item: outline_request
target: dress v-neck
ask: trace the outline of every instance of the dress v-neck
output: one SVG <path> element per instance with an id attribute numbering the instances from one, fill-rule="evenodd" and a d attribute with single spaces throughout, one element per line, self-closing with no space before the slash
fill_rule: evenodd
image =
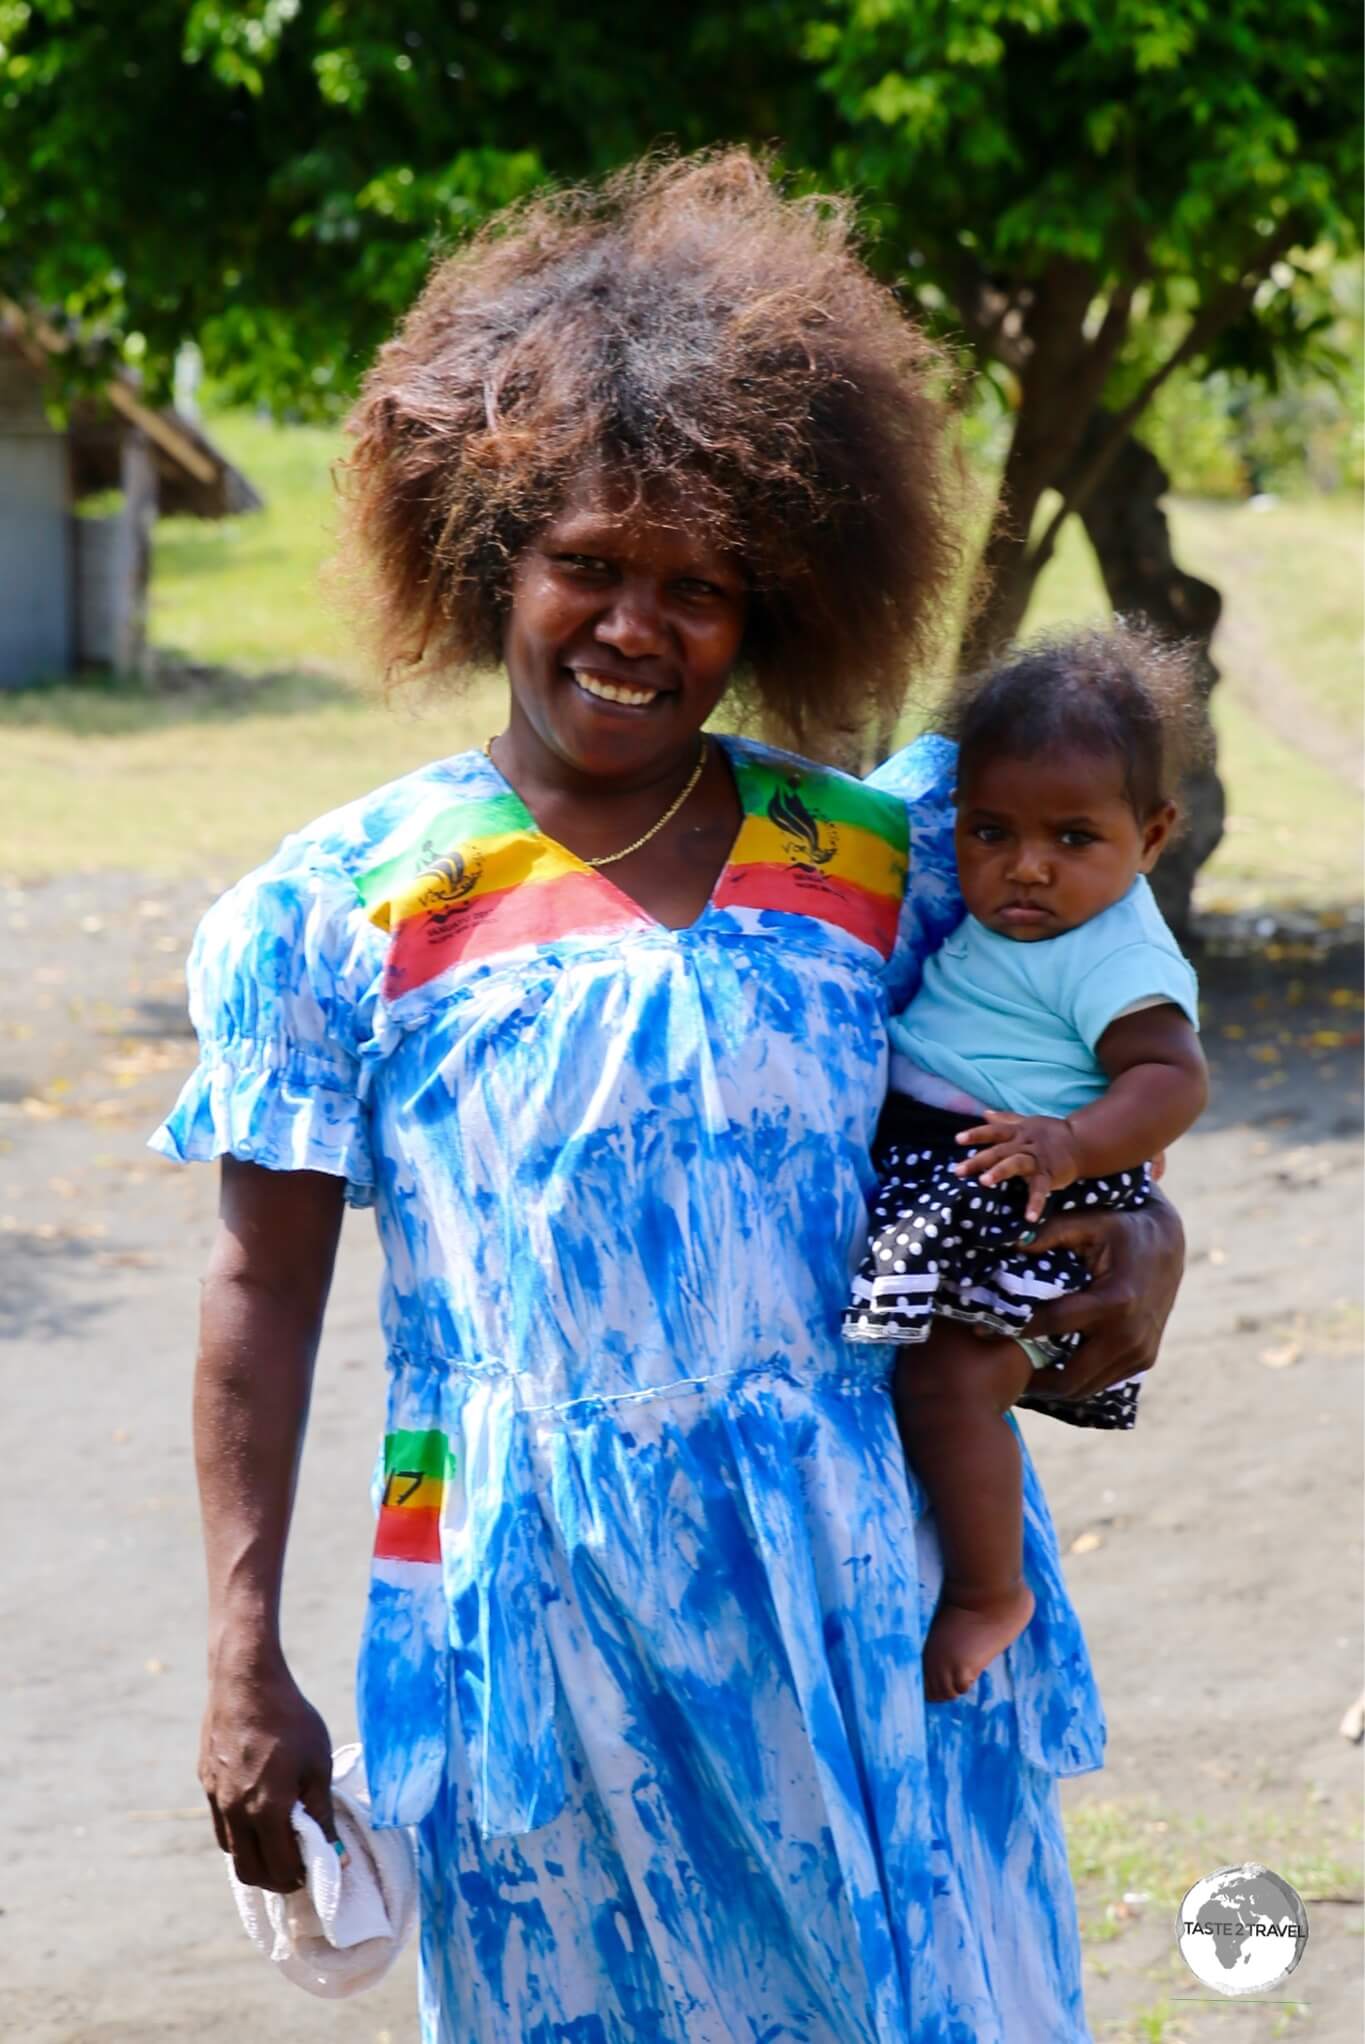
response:
<path id="1" fill-rule="evenodd" d="M 703 905 L 693 919 L 684 924 L 670 924 L 652 914 L 638 899 L 603 871 L 570 849 L 541 826 L 526 802 L 488 753 L 484 754 L 485 764 L 522 810 L 529 829 L 553 851 L 610 893 L 614 899 L 627 905 L 644 925 L 661 932 L 679 936 L 695 930 L 712 914 L 719 893 L 736 860 L 750 817 L 745 791 L 742 764 L 736 759 L 729 740 L 708 732 L 708 743 L 714 746 L 729 771 L 741 811 L 739 823 Z"/>

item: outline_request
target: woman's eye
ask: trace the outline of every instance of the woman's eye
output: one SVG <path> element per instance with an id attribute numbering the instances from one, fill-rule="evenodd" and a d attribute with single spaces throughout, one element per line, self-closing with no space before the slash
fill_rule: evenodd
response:
<path id="1" fill-rule="evenodd" d="M 598 557 L 575 553 L 566 553 L 554 556 L 555 564 L 571 573 L 586 575 L 599 575 L 608 572 L 608 564 Z"/>
<path id="2" fill-rule="evenodd" d="M 684 578 L 676 585 L 680 593 L 687 599 L 712 599 L 725 595 L 724 591 L 717 585 L 700 578 Z"/>

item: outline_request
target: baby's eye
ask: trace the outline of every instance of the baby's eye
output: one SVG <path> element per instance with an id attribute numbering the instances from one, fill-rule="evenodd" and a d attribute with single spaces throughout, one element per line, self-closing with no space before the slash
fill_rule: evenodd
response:
<path id="1" fill-rule="evenodd" d="M 1003 841 L 1006 834 L 1002 826 L 993 824 L 979 823 L 971 826 L 971 835 L 980 842 L 986 844 L 997 844 Z"/>
<path id="2" fill-rule="evenodd" d="M 1078 829 L 1064 831 L 1059 834 L 1061 843 L 1068 849 L 1082 849 L 1098 841 L 1094 833 Z"/>

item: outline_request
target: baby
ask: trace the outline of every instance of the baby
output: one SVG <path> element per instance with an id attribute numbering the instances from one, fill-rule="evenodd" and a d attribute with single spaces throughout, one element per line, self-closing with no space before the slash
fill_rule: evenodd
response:
<path id="1" fill-rule="evenodd" d="M 1018 1402 L 1088 1426 L 1131 1427 L 1138 1393 L 1132 1380 L 1085 1402 L 1065 1403 L 1026 1393 L 1036 1370 L 1065 1359 L 1081 1336 L 1045 1343 L 1021 1339 L 1038 1305 L 1088 1283 L 1086 1264 L 1071 1249 L 1029 1256 L 1023 1246 L 1045 1214 L 1142 1205 L 1149 1193 L 1148 1161 L 1188 1129 L 1206 1104 L 1207 1072 L 1197 1038 L 1197 982 L 1157 908 L 1147 880 L 1177 821 L 1173 796 L 1203 718 L 1187 655 L 1127 627 L 1047 641 L 1011 656 L 949 704 L 949 732 L 959 740 L 955 846 L 966 919 L 927 963 L 919 992 L 892 1024 L 891 1090 L 877 1134 L 873 1234 L 844 1319 L 848 1339 L 901 1344 L 892 1385 L 907 1453 L 933 1504 L 943 1549 L 945 1585 L 923 1652 L 927 1698 L 959 1697 L 1029 1622 L 1034 1600 L 1022 1577 L 1022 1490 L 1019 1446 L 1006 1412 Z"/>

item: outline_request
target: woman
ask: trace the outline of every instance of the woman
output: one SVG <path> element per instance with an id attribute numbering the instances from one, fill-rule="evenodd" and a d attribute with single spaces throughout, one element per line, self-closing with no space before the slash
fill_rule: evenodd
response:
<path id="1" fill-rule="evenodd" d="M 300 1879 L 287 1813 L 297 1796 L 328 1826 L 328 1735 L 286 1670 L 276 1620 L 291 1493 L 344 1195 L 375 1206 L 384 1250 L 390 1410 L 359 1704 L 377 1817 L 420 1826 L 423 2037 L 431 2044 L 626 2044 L 626 2040 L 1052 2044 L 1085 2037 L 1076 1932 L 1053 1776 L 1100 1764 L 1103 1722 L 1041 1497 L 1029 1475 L 1026 1565 L 1038 1615 L 965 1703 L 925 1713 L 918 1663 L 940 1564 L 897 1438 L 883 1367 L 838 1335 L 886 1075 L 885 1015 L 955 916 L 944 747 L 893 764 L 894 794 L 703 729 L 736 677 L 791 726 L 855 721 L 891 696 L 940 608 L 955 558 L 930 351 L 854 259 L 838 208 L 785 203 L 745 155 L 628 172 L 601 192 L 536 204 L 442 266 L 369 378 L 355 418 L 349 517 L 373 567 L 373 613 L 392 668 L 506 666 L 507 725 L 483 750 L 443 761 L 304 830 L 209 914 L 190 967 L 203 1061 L 158 1141 L 174 1157 L 224 1157 L 222 1223 L 206 1289 L 195 1418 L 212 1606 L 211 1681 L 200 1768 L 220 1842 L 246 1882 L 286 1890 Z M 1179 1267 L 1178 1226 L 1162 1206 L 1094 1231 L 1114 1272 L 1056 1323 L 1095 1329 L 1068 1383 L 1090 1389 L 1149 1363 Z"/>

